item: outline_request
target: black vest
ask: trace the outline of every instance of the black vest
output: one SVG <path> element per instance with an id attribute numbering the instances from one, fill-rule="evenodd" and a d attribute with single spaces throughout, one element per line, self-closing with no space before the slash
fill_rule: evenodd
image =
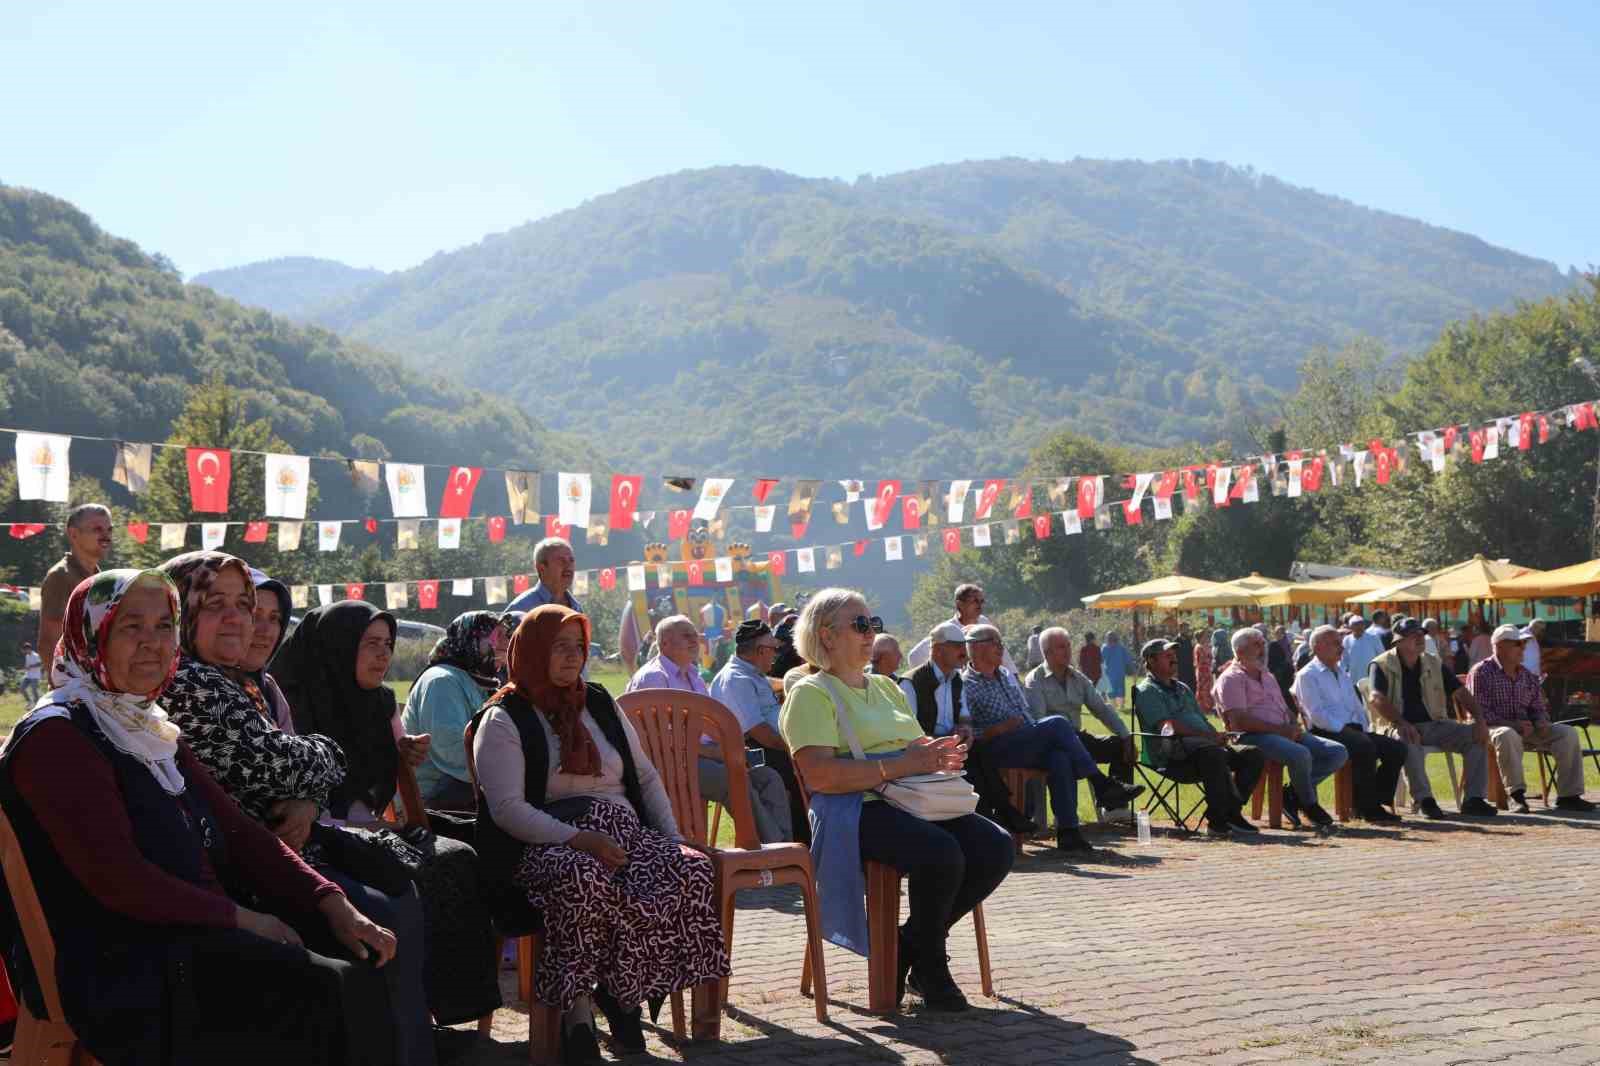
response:
<path id="1" fill-rule="evenodd" d="M 935 694 L 939 685 L 933 664 L 929 662 L 921 666 L 909 676 L 916 699 L 915 711 L 919 724 L 928 736 L 936 736 L 938 716 Z M 953 723 L 959 719 L 961 700 L 961 675 L 957 671 L 949 679 Z"/>
<path id="2" fill-rule="evenodd" d="M 172 928 L 150 925 L 118 915 L 92 897 L 64 865 L 12 779 L 11 760 L 34 727 L 57 716 L 35 713 L 20 722 L 0 758 L 0 802 L 13 824 L 56 947 L 57 982 L 67 1023 L 102 1061 L 168 1061 L 174 1036 L 165 1029 L 175 1010 L 175 997 L 185 997 L 184 940 Z M 138 849 L 148 861 L 175 877 L 197 884 L 204 883 L 207 861 L 220 880 L 226 868 L 226 844 L 211 808 L 195 788 L 175 797 L 168 794 L 140 762 L 116 750 L 103 735 L 85 707 L 73 706 L 70 722 L 93 742 L 113 768 Z M 26 946 L 17 934 L 14 974 L 31 1007 L 42 1018 L 45 1012 Z M 4 911 L 14 920 L 14 912 L 7 892 Z"/>
<path id="3" fill-rule="evenodd" d="M 502 830 L 493 820 L 487 796 L 478 785 L 475 840 L 484 882 L 501 935 L 518 935 L 538 928 L 538 915 L 528 906 L 525 895 L 512 883 L 512 876 L 528 845 Z M 487 712 L 497 706 L 505 710 L 517 728 L 525 761 L 525 797 L 532 806 L 545 809 L 549 770 L 549 749 L 538 711 L 513 689 L 503 689 L 488 701 L 472 719 L 475 734 Z M 637 771 L 617 707 L 608 692 L 597 683 L 589 682 L 586 687 L 586 709 L 597 723 L 603 736 L 622 757 L 624 794 L 644 824 L 649 825 Z"/>

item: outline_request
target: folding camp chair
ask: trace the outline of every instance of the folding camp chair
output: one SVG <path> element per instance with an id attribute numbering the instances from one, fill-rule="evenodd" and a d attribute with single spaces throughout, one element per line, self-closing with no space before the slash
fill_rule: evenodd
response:
<path id="1" fill-rule="evenodd" d="M 1184 837 L 1192 835 L 1201 827 L 1199 813 L 1205 805 L 1204 791 L 1185 809 L 1181 789 L 1182 784 L 1198 784 L 1198 778 L 1186 779 L 1188 775 L 1172 775 L 1169 768 L 1159 768 L 1141 761 L 1144 747 L 1151 739 L 1163 739 L 1162 735 L 1134 731 L 1140 750 L 1132 766 L 1140 782 L 1148 790 L 1144 808 L 1145 812 L 1160 811 L 1173 822 Z"/>

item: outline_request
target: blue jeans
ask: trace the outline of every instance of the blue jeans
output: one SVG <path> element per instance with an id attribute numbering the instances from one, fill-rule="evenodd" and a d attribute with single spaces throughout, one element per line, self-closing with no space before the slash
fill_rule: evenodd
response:
<path id="1" fill-rule="evenodd" d="M 1306 730 L 1298 742 L 1272 733 L 1248 733 L 1241 736 L 1237 743 L 1258 749 L 1266 759 L 1280 763 L 1284 766 L 1298 802 L 1304 806 L 1317 803 L 1317 784 L 1343 766 L 1350 754 L 1339 742 L 1319 737 Z"/>
<path id="2" fill-rule="evenodd" d="M 1079 738 L 1077 729 L 1063 716 L 1050 716 L 984 742 L 992 764 L 1004 768 L 1042 769 L 1046 772 L 1052 810 L 1059 829 L 1077 826 L 1077 784 L 1079 779 L 1094 779 L 1099 773 L 1097 765 Z"/>

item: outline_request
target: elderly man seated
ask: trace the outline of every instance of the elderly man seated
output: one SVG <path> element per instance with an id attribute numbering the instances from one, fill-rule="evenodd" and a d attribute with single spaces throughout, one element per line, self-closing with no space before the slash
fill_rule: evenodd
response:
<path id="1" fill-rule="evenodd" d="M 1374 659 L 1370 668 L 1368 706 L 1379 731 L 1408 743 L 1405 775 L 1421 812 L 1431 820 L 1445 817 L 1434 798 L 1426 770 L 1425 747 L 1464 755 L 1466 797 L 1459 808 L 1462 815 L 1494 816 L 1498 811 L 1486 801 L 1488 730 L 1474 697 L 1440 661 L 1424 651 L 1425 629 L 1418 620 L 1406 619 L 1394 627 L 1392 647 Z M 1475 722 L 1471 724 L 1449 720 L 1448 709 L 1452 703 Z"/>
<path id="2" fill-rule="evenodd" d="M 1526 798 L 1523 755 L 1526 748 L 1555 755 L 1557 808 L 1590 812 L 1597 806 L 1583 798 L 1584 787 L 1581 746 L 1577 731 L 1570 724 L 1552 723 L 1538 676 L 1525 668 L 1525 633 L 1512 625 L 1500 625 L 1492 635 L 1494 654 L 1471 668 L 1466 686 L 1479 705 L 1507 794 L 1519 813 L 1531 813 Z"/>
<path id="3" fill-rule="evenodd" d="M 1299 712 L 1287 705 L 1281 685 L 1266 668 L 1267 640 L 1258 628 L 1248 627 L 1236 630 L 1230 639 L 1234 657 L 1213 685 L 1214 699 L 1229 729 L 1239 733 L 1239 744 L 1258 748 L 1266 759 L 1277 762 L 1285 767 L 1289 781 L 1283 789 L 1283 814 L 1296 829 L 1303 825 L 1298 813 L 1303 810 L 1320 833 L 1333 827 L 1335 819 L 1318 804 L 1317 785 L 1346 762 L 1349 754 L 1341 745 L 1302 729 Z"/>
<path id="4" fill-rule="evenodd" d="M 1130 784 L 1133 780 L 1134 747 L 1130 729 L 1108 704 L 1102 693 L 1086 675 L 1072 666 L 1070 636 L 1064 628 L 1050 626 L 1039 635 L 1043 662 L 1028 673 L 1024 685 L 1033 718 L 1037 721 L 1050 716 L 1062 716 L 1070 721 L 1084 747 L 1097 763 L 1107 763 L 1109 777 Z M 1111 732 L 1112 736 L 1103 737 L 1084 732 L 1082 716 L 1085 705 Z M 1108 812 L 1109 818 L 1117 812 Z"/>
<path id="5" fill-rule="evenodd" d="M 694 622 L 686 615 L 672 615 L 662 619 L 655 628 L 657 656 L 638 669 L 628 683 L 625 692 L 656 688 L 666 688 L 710 695 L 699 673 L 698 667 L 702 637 Z M 749 792 L 758 832 L 763 844 L 794 840 L 788 795 L 783 780 L 775 769 L 762 765 L 749 768 Z M 724 752 L 713 738 L 703 735 L 698 763 L 699 785 L 703 799 L 726 804 L 728 796 L 728 778 L 724 763 L 725 758 L 747 758 L 744 751 Z M 765 722 L 748 723 L 740 719 L 747 733 L 761 729 Z"/>
<path id="6" fill-rule="evenodd" d="M 1110 810 L 1125 806 L 1144 789 L 1116 782 L 1101 772 L 1079 738 L 1071 720 L 1056 715 L 1034 723 L 1030 717 L 1028 699 L 1015 675 L 1003 667 L 1004 650 L 999 632 L 993 625 L 977 624 L 965 629 L 971 664 L 962 672 L 962 693 L 971 727 L 977 739 L 977 750 L 1001 767 L 1046 770 L 1052 810 L 1057 820 L 1057 848 L 1065 852 L 1088 853 L 1094 850 L 1078 831 L 1077 783 L 1080 778 L 1088 779 L 1099 806 Z"/>
<path id="7" fill-rule="evenodd" d="M 1142 745 L 1142 761 L 1172 780 L 1184 783 L 1202 782 L 1207 806 L 1204 815 L 1210 836 L 1227 837 L 1235 829 L 1253 833 L 1257 828 L 1243 816 L 1242 808 L 1263 771 L 1265 759 L 1258 750 L 1230 746 L 1228 735 L 1215 730 L 1201 710 L 1192 689 L 1177 679 L 1177 659 L 1175 642 L 1154 638 L 1140 649 L 1148 675 L 1134 690 L 1134 711 L 1142 733 L 1151 734 Z"/>
<path id="8" fill-rule="evenodd" d="M 903 685 L 904 679 L 898 674 L 903 658 L 901 648 L 897 638 L 892 635 L 880 632 L 876 635 L 870 652 L 869 671 L 874 674 L 891 678 L 898 686 Z"/>
<path id="9" fill-rule="evenodd" d="M 1324 624 L 1311 633 L 1309 642 L 1314 658 L 1297 672 L 1292 688 L 1293 697 L 1312 726 L 1313 735 L 1339 743 L 1346 749 L 1350 760 L 1355 805 L 1362 819 L 1382 824 L 1401 822 L 1399 816 L 1383 808 L 1392 803 L 1399 777 L 1406 760 L 1407 746 L 1403 741 L 1368 732 L 1369 718 L 1354 683 L 1342 665 L 1343 650 L 1341 635 L 1335 627 Z"/>
<path id="10" fill-rule="evenodd" d="M 738 718 L 747 738 L 761 749 L 766 767 L 776 772 L 783 782 L 789 807 L 790 825 L 797 841 L 810 845 L 809 820 L 795 776 L 789 750 L 777 728 L 781 705 L 767 674 L 779 651 L 779 643 L 767 624 L 758 619 L 749 619 L 740 624 L 735 633 L 735 653 L 713 679 L 709 687 L 709 694 L 724 704 Z"/>

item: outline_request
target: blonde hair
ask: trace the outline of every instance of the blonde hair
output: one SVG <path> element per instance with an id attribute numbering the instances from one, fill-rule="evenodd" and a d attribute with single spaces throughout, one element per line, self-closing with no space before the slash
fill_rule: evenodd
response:
<path id="1" fill-rule="evenodd" d="M 794 641 L 797 652 L 806 662 L 822 670 L 831 670 L 831 658 L 820 637 L 821 630 L 831 624 L 842 608 L 851 603 L 866 603 L 863 594 L 851 589 L 835 587 L 824 589 L 812 595 L 801 612 L 794 629 Z"/>

